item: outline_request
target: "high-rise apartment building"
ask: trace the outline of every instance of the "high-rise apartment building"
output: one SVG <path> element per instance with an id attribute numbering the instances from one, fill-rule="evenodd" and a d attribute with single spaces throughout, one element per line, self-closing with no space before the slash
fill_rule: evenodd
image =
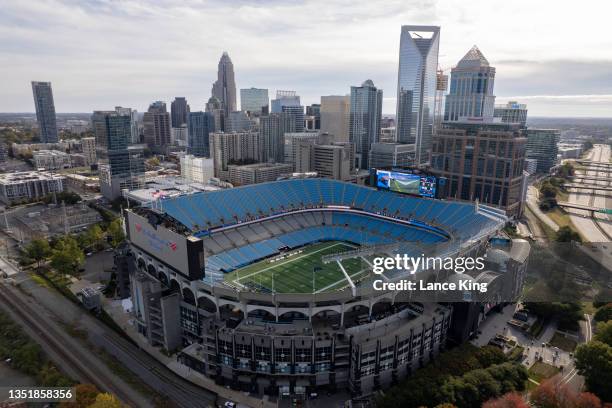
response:
<path id="1" fill-rule="evenodd" d="M 144 113 L 143 119 L 144 133 L 144 141 L 154 153 L 167 153 L 167 148 L 172 145 L 171 138 L 170 116 L 166 109 L 166 103 L 157 100 L 150 105 L 148 111 Z"/>
<path id="2" fill-rule="evenodd" d="M 429 164 L 432 143 L 435 108 L 435 95 L 437 84 L 437 78 L 440 26 L 426 26 L 406 25 L 401 28 L 398 77 L 396 122 L 396 142 L 414 144 L 416 149 L 416 162 L 417 166 Z"/>
<path id="3" fill-rule="evenodd" d="M 190 112 L 188 118 L 188 127 L 187 138 L 188 136 L 187 149 L 188 153 L 197 157 L 210 157 L 210 142 L 209 135 L 215 131 L 215 123 L 213 113 L 209 112 L 200 112 Z"/>
<path id="4" fill-rule="evenodd" d="M 95 137 L 86 137 L 80 139 L 81 143 L 81 151 L 85 159 L 85 164 L 88 166 L 96 163 L 97 159 L 96 150 L 96 141 Z"/>
<path id="5" fill-rule="evenodd" d="M 541 173 L 549 173 L 552 168 L 556 165 L 558 161 L 557 157 L 559 152 L 560 131 L 556 129 L 545 129 L 527 128 L 527 141 L 526 154 L 528 158 L 537 160 L 536 172 Z"/>
<path id="6" fill-rule="evenodd" d="M 437 176 L 446 178 L 449 198 L 473 201 L 477 199 L 482 203 L 502 208 L 511 216 L 521 216 L 523 207 L 522 192 L 527 179 L 523 174 L 527 140 L 519 124 L 490 123 L 462 121 L 464 122 L 444 122 L 434 141 L 432 156 L 432 170 Z"/>
<path id="7" fill-rule="evenodd" d="M 121 115 L 116 111 L 94 111 L 92 118 L 92 125 L 96 136 L 97 152 L 100 175 L 100 186 L 101 192 L 106 199 L 113 200 L 121 196 L 124 189 L 129 190 L 139 188 L 144 184 L 144 156 L 142 147 L 131 144 L 131 117 L 127 115 Z"/>
<path id="8" fill-rule="evenodd" d="M 140 133 L 139 128 L 138 113 L 136 109 L 126 108 L 120 107 L 115 107 L 115 111 L 120 115 L 126 116 L 130 116 L 131 124 L 131 144 L 140 144 Z"/>
<path id="9" fill-rule="evenodd" d="M 271 113 L 260 118 L 260 123 L 259 132 L 261 136 L 261 140 L 263 145 L 261 161 L 284 162 L 284 136 L 286 133 L 299 132 L 295 116 L 285 112 L 279 112 L 277 113 Z"/>
<path id="10" fill-rule="evenodd" d="M 368 169 L 368 156 L 371 144 L 379 141 L 381 125 L 382 107 L 382 103 L 383 91 L 377 89 L 371 80 L 367 80 L 359 87 L 351 86 L 350 107 L 349 136 L 350 142 L 354 144 L 356 148 L 356 155 L 358 162 L 358 167 L 362 169 Z"/>
<path id="11" fill-rule="evenodd" d="M 444 121 L 459 121 L 465 119 L 471 120 L 476 119 L 486 122 L 491 121 L 494 116 L 494 109 L 495 97 L 493 92 L 494 88 L 495 68 L 490 66 L 487 60 L 477 46 L 473 46 L 468 52 L 451 71 L 450 84 L 450 90 L 445 102 Z"/>
<path id="12" fill-rule="evenodd" d="M 528 109 L 526 104 L 521 104 L 515 101 L 510 101 L 503 105 L 495 105 L 494 112 L 494 118 L 500 118 L 502 122 L 507 123 L 518 123 L 525 127 L 526 127 Z"/>
<path id="13" fill-rule="evenodd" d="M 224 52 L 218 64 L 218 72 L 217 79 L 214 83 L 212 89 L 212 96 L 216 97 L 221 102 L 222 108 L 227 118 L 230 112 L 237 110 L 236 97 L 236 88 L 233 64 L 227 52 Z"/>
<path id="14" fill-rule="evenodd" d="M 49 82 L 44 82 L 32 81 L 32 86 L 34 102 L 37 119 L 40 142 L 43 143 L 56 143 L 58 140 L 58 134 L 56 120 L 56 115 L 52 90 L 51 83 Z"/>
<path id="15" fill-rule="evenodd" d="M 261 89 L 252 87 L 250 88 L 240 90 L 241 106 L 241 110 L 247 112 L 252 115 L 257 116 L 261 115 L 266 110 L 266 114 L 269 109 L 269 100 L 268 89 Z"/>
<path id="16" fill-rule="evenodd" d="M 250 164 L 260 162 L 262 157 L 262 145 L 260 133 L 255 131 L 232 133 L 216 132 L 210 135 L 210 146 L 211 155 L 214 161 L 214 169 L 215 176 L 225 181 L 228 181 L 228 165 L 233 164 Z"/>
<path id="17" fill-rule="evenodd" d="M 188 121 L 188 117 L 190 110 L 190 108 L 185 98 L 186 97 L 175 97 L 174 101 L 171 102 L 171 126 L 174 128 L 179 128 L 184 125 L 187 125 Z"/>
<path id="18" fill-rule="evenodd" d="M 321 96 L 320 113 L 320 129 L 322 133 L 327 133 L 333 135 L 336 142 L 349 142 L 350 106 L 350 95 L 344 95 L 342 96 L 334 95 L 328 96 Z"/>

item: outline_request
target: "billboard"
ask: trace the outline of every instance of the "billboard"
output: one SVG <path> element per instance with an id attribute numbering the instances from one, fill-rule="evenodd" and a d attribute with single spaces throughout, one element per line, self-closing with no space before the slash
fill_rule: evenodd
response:
<path id="1" fill-rule="evenodd" d="M 396 171 L 382 170 L 376 170 L 376 184 L 379 189 L 384 189 L 400 193 L 434 198 L 436 194 L 436 183 L 437 181 L 435 176 L 406 173 Z"/>
<path id="2" fill-rule="evenodd" d="M 167 264 L 180 273 L 191 278 L 196 277 L 200 274 L 203 263 L 203 245 L 201 240 L 178 234 L 160 225 L 153 226 L 146 218 L 127 210 L 128 239 L 135 245 L 151 255 Z"/>

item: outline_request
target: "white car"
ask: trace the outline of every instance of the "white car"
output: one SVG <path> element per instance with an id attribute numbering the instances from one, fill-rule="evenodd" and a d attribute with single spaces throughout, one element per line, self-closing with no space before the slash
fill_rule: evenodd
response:
<path id="1" fill-rule="evenodd" d="M 231 401 L 226 401 L 224 405 L 225 408 L 236 408 L 237 404 Z"/>

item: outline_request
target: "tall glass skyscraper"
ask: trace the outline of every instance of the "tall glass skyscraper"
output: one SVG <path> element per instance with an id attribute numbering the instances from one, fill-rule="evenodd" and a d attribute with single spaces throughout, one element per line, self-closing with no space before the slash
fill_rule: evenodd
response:
<path id="1" fill-rule="evenodd" d="M 368 169 L 368 159 L 370 147 L 372 143 L 378 143 L 380 134 L 382 110 L 382 103 L 383 91 L 377 89 L 371 80 L 367 80 L 359 87 L 351 86 L 350 109 L 349 139 L 351 143 L 355 144 L 358 163 L 358 167 L 362 169 Z"/>
<path id="2" fill-rule="evenodd" d="M 440 26 L 402 26 L 401 31 L 399 61 L 397 99 L 396 132 L 396 142 L 401 143 L 415 144 L 416 152 L 416 165 L 426 165 L 430 160 L 433 132 L 438 61 Z"/>
<path id="3" fill-rule="evenodd" d="M 215 131 L 214 115 L 210 112 L 200 112 L 190 112 L 188 118 L 188 153 L 198 157 L 210 157 L 209 135 Z"/>
<path id="4" fill-rule="evenodd" d="M 295 91 L 288 91 L 278 90 L 276 94 L 276 99 L 271 100 L 271 113 L 276 113 L 285 112 L 294 117 L 295 119 L 295 132 L 304 132 L 304 108 L 301 104 L 299 95 L 297 95 Z"/>
<path id="5" fill-rule="evenodd" d="M 35 108 L 39 130 L 40 142 L 43 143 L 56 143 L 58 140 L 58 135 L 56 121 L 56 114 L 55 110 L 52 90 L 50 82 L 42 82 L 32 81 L 32 86 Z"/>
<path id="6" fill-rule="evenodd" d="M 494 88 L 495 68 L 490 66 L 487 60 L 477 46 L 473 46 L 468 52 L 451 71 L 450 90 L 446 98 L 444 121 L 458 121 L 462 119 L 481 119 L 486 122 L 492 120 L 494 116 L 495 97 L 493 93 Z"/>
<path id="7" fill-rule="evenodd" d="M 175 97 L 174 101 L 171 102 L 171 126 L 174 128 L 179 128 L 184 125 L 186 125 L 188 121 L 188 117 L 190 110 L 190 108 L 185 98 L 186 97 Z"/>
<path id="8" fill-rule="evenodd" d="M 250 112 L 253 115 L 261 115 L 265 109 L 266 113 L 269 107 L 269 102 L 268 89 L 261 89 L 250 87 L 252 88 L 242 89 L 240 90 L 241 104 L 241 110 Z"/>

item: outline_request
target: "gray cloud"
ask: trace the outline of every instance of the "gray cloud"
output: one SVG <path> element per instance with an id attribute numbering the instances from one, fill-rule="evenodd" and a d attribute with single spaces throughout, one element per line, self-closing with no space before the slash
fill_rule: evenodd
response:
<path id="1" fill-rule="evenodd" d="M 6 0 L 0 12 L 0 95 L 0 111 L 33 111 L 30 80 L 52 80 L 58 112 L 89 111 L 121 104 L 143 110 L 151 100 L 169 100 L 177 95 L 186 96 L 194 108 L 202 108 L 215 78 L 218 59 L 224 50 L 228 50 L 235 66 L 238 87 L 269 87 L 272 95 L 276 89 L 296 89 L 305 103 L 317 102 L 320 95 L 348 93 L 351 87 L 370 77 L 385 93 L 385 112 L 394 113 L 394 106 L 400 26 L 404 24 L 440 24 L 442 28 L 440 66 L 450 69 L 473 43 L 477 43 L 497 69 L 496 92 L 500 99 L 514 95 L 528 96 L 531 114 L 554 115 L 560 111 L 560 102 L 532 96 L 612 94 L 612 36 L 605 20 L 607 4 L 597 3 L 598 13 L 587 5 L 597 0 L 586 0 L 577 5 L 569 1 L 556 1 L 556 19 L 550 19 L 549 4 L 524 0 L 503 3 L 478 0 L 468 2 L 411 0 L 374 1 L 334 0 L 291 1 L 269 0 L 210 1 L 198 0 L 136 0 L 114 1 L 50 0 L 38 2 Z M 574 98 L 572 103 L 563 102 L 564 110 L 605 112 L 608 101 L 594 103 L 592 99 Z M 589 42 L 565 29 L 570 22 L 577 31 L 589 29 Z M 569 49 L 573 59 L 566 60 Z"/>

